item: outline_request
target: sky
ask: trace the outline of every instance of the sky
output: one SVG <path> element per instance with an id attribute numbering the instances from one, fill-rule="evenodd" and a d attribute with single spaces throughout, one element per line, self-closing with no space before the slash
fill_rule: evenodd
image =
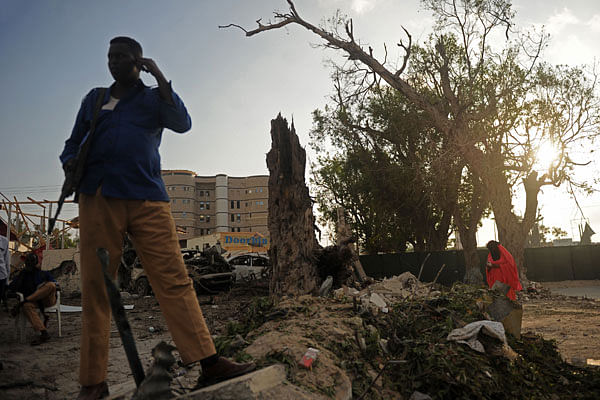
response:
<path id="1" fill-rule="evenodd" d="M 296 25 L 246 38 L 239 29 L 219 29 L 218 25 L 235 23 L 253 30 L 258 18 L 268 22 L 274 10 L 287 11 L 286 0 L 180 0 L 173 2 L 153 0 L 106 1 L 60 0 L 4 0 L 0 5 L 0 110 L 0 192 L 9 197 L 57 200 L 62 182 L 62 172 L 58 157 L 70 132 L 82 98 L 92 88 L 112 84 L 106 60 L 109 39 L 123 35 L 134 37 L 143 45 L 145 57 L 153 58 L 184 101 L 192 119 L 192 130 L 183 136 L 165 130 L 161 147 L 162 169 L 189 169 L 200 175 L 226 174 L 232 176 L 268 174 L 264 158 L 270 147 L 270 120 L 280 113 L 295 125 L 301 143 L 307 146 L 309 162 L 316 157 L 308 147 L 308 134 L 312 125 L 311 112 L 327 103 L 332 90 L 327 60 L 343 61 L 342 53 L 313 46 L 320 43 L 317 37 Z M 576 65 L 593 62 L 600 57 L 600 2 L 589 0 L 519 0 L 514 2 L 519 27 L 545 25 L 552 38 L 543 58 L 551 63 Z M 433 23 L 430 13 L 422 9 L 419 0 L 296 0 L 296 8 L 302 17 L 314 23 L 333 16 L 338 9 L 353 18 L 355 37 L 374 48 L 376 56 L 382 56 L 384 42 L 391 48 L 403 37 L 400 25 L 407 27 L 415 42 L 425 39 Z M 560 227 L 577 240 L 577 224 L 581 222 L 582 214 L 565 190 L 544 188 L 540 198 L 545 225 Z M 600 194 L 578 198 L 583 214 L 600 233 Z M 486 222 L 478 237 L 481 244 L 494 237 L 493 224 Z M 66 205 L 61 217 L 71 218 L 77 215 L 76 206 Z M 582 176 L 590 180 L 599 169 L 594 162 Z M 141 75 L 147 85 L 156 84 L 152 76 Z M 25 211 L 40 214 L 40 207 L 34 206 Z"/>

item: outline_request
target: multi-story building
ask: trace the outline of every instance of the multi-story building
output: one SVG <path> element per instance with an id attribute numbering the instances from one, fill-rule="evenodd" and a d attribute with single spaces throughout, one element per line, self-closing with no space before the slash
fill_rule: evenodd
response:
<path id="1" fill-rule="evenodd" d="M 180 240 L 223 232 L 255 232 L 268 237 L 268 175 L 259 175 L 244 177 L 230 177 L 224 174 L 213 176 L 200 176 L 191 171 L 183 170 L 162 170 L 162 177 L 171 201 L 171 210 L 177 226 Z"/>

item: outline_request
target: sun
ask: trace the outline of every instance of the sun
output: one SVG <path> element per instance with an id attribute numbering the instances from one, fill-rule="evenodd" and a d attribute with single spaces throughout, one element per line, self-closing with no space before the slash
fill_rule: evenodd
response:
<path id="1" fill-rule="evenodd" d="M 535 153 L 535 158 L 534 167 L 545 171 L 550 169 L 554 165 L 558 162 L 559 156 L 559 152 L 556 146 L 552 142 L 548 141 L 543 141 L 538 147 Z"/>

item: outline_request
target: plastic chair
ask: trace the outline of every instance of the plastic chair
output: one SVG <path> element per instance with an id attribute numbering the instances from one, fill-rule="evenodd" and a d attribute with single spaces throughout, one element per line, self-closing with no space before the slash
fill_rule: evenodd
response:
<path id="1" fill-rule="evenodd" d="M 25 332 L 27 325 L 27 319 L 24 313 L 20 310 L 15 319 L 15 330 L 17 337 L 17 341 L 24 342 L 26 338 L 26 334 Z M 44 308 L 44 313 L 56 313 L 58 322 L 58 336 L 62 338 L 61 310 L 60 312 L 60 291 L 57 287 L 56 296 L 56 303 L 52 306 Z M 24 302 L 24 295 L 19 292 L 15 292 L 20 302 Z"/>

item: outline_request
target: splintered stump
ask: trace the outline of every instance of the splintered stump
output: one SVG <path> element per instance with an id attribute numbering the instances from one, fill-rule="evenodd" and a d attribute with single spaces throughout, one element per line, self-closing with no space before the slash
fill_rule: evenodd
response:
<path id="1" fill-rule="evenodd" d="M 304 178 L 305 174 L 306 152 L 300 145 L 293 124 L 289 128 L 286 120 L 279 114 L 271 123 L 272 146 L 266 160 L 270 174 L 269 181 L 269 211 L 268 224 L 271 242 L 269 254 L 273 268 L 270 284 L 270 296 L 297 295 L 315 293 L 320 282 L 315 255 L 320 248 L 315 235 L 315 220 L 312 210 L 312 204 Z"/>

